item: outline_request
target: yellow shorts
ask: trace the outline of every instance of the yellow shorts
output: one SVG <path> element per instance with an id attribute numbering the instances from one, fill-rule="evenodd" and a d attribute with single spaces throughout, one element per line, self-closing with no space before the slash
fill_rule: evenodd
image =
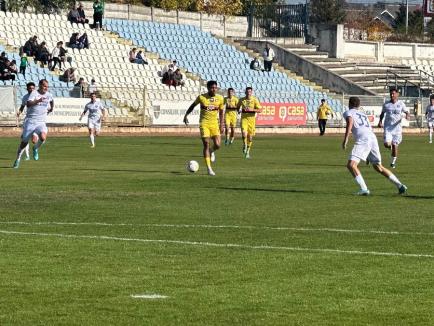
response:
<path id="1" fill-rule="evenodd" d="M 210 124 L 204 123 L 206 124 L 202 124 L 199 126 L 202 139 L 203 138 L 209 138 L 217 136 L 220 136 L 220 129 L 218 124 Z"/>
<path id="2" fill-rule="evenodd" d="M 237 111 L 235 110 L 230 110 L 225 113 L 225 122 L 226 128 L 232 127 L 236 127 L 237 119 Z"/>
<path id="3" fill-rule="evenodd" d="M 242 132 L 248 132 L 246 133 L 253 136 L 255 135 L 255 131 L 256 121 L 254 117 L 252 118 L 242 118 L 241 121 L 241 126 Z"/>

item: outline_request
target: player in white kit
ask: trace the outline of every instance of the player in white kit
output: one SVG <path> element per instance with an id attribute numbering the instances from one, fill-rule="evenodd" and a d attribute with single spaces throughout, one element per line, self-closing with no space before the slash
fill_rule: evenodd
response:
<path id="1" fill-rule="evenodd" d="M 17 117 L 17 123 L 18 125 L 18 120 L 20 116 L 24 110 L 27 104 L 28 99 L 30 95 L 35 89 L 35 84 L 32 82 L 30 82 L 26 84 L 26 88 L 28 93 L 23 96 L 22 99 L 22 103 L 16 115 Z M 28 143 L 24 150 L 26 156 L 26 160 L 30 160 L 29 149 L 29 145 Z"/>
<path id="2" fill-rule="evenodd" d="M 409 119 L 409 112 L 405 105 L 403 101 L 398 100 L 399 92 L 395 89 L 390 89 L 390 101 L 384 103 L 380 117 L 378 127 L 383 127 L 383 119 L 385 116 L 384 123 L 384 146 L 389 149 L 392 148 L 391 158 L 391 162 L 390 166 L 395 169 L 398 155 L 398 147 L 402 140 L 402 125 L 401 127 L 402 114 L 404 113 L 407 120 Z"/>
<path id="3" fill-rule="evenodd" d="M 91 97 L 91 102 L 87 103 L 82 114 L 80 115 L 80 122 L 84 115 L 88 112 L 88 124 L 89 136 L 92 148 L 96 147 L 95 146 L 95 136 L 99 136 L 98 135 L 101 129 L 101 124 L 104 120 L 106 116 L 106 111 L 100 101 L 96 101 L 96 94 L 92 92 Z"/>
<path id="4" fill-rule="evenodd" d="M 430 98 L 430 103 L 426 108 L 425 116 L 426 118 L 427 124 L 429 131 L 429 143 L 432 143 L 432 136 L 434 128 L 434 95 L 431 95 Z"/>
<path id="5" fill-rule="evenodd" d="M 357 195 L 369 195 L 370 193 L 358 167 L 360 160 L 366 161 L 367 158 L 377 172 L 378 172 L 390 180 L 398 189 L 399 194 L 403 194 L 407 191 L 407 187 L 399 181 L 397 177 L 389 170 L 382 166 L 381 161 L 381 155 L 379 149 L 378 142 L 369 122 L 368 118 L 364 112 L 359 111 L 360 103 L 360 99 L 357 97 L 350 97 L 349 102 L 349 110 L 344 113 L 344 117 L 346 121 L 346 130 L 342 146 L 345 150 L 348 143 L 350 131 L 352 132 L 355 143 L 351 153 L 348 159 L 347 168 L 354 177 L 356 182 L 361 187 Z"/>
<path id="6" fill-rule="evenodd" d="M 48 81 L 44 79 L 39 81 L 39 88 L 31 93 L 30 94 L 26 104 L 27 106 L 27 111 L 23 126 L 23 131 L 20 144 L 17 151 L 17 156 L 13 166 L 15 168 L 19 168 L 20 160 L 25 148 L 31 139 L 34 144 L 33 149 L 33 156 L 34 160 L 39 160 L 39 147 L 46 141 L 48 130 L 46 125 L 46 121 L 48 113 L 53 111 L 54 105 L 53 96 L 48 91 Z"/>

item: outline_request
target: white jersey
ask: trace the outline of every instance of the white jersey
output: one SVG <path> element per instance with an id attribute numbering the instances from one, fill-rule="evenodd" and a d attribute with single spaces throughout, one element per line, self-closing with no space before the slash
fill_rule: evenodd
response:
<path id="1" fill-rule="evenodd" d="M 373 138 L 375 138 L 375 134 L 373 132 L 368 118 L 365 113 L 354 108 L 352 108 L 344 113 L 343 116 L 346 120 L 349 116 L 353 119 L 352 133 L 356 144 L 362 144 L 367 143 Z"/>
<path id="2" fill-rule="evenodd" d="M 88 112 L 88 120 L 91 120 L 95 122 L 99 122 L 103 113 L 104 108 L 101 102 L 99 101 L 97 101 L 93 103 L 91 102 L 87 103 L 84 110 L 84 113 Z"/>
<path id="3" fill-rule="evenodd" d="M 21 105 L 25 107 L 27 104 L 27 102 L 29 98 L 31 93 L 29 93 L 25 94 L 22 98 L 22 103 Z"/>
<path id="4" fill-rule="evenodd" d="M 390 102 L 392 101 L 385 102 L 382 109 L 382 114 L 385 114 L 384 124 L 384 128 L 387 129 L 392 129 L 396 127 L 401 127 L 402 114 L 405 113 L 409 113 L 409 112 L 405 105 L 403 101 L 399 100 L 395 103 Z"/>
<path id="5" fill-rule="evenodd" d="M 426 109 L 426 115 L 427 121 L 432 121 L 430 122 L 434 121 L 434 106 L 428 105 Z"/>
<path id="6" fill-rule="evenodd" d="M 34 90 L 28 97 L 28 101 L 33 101 L 42 97 L 43 101 L 33 106 L 27 107 L 26 120 L 33 123 L 46 122 L 48 111 L 51 107 L 50 103 L 53 102 L 53 97 L 51 93 L 47 92 L 44 94 L 40 94 L 38 90 Z"/>

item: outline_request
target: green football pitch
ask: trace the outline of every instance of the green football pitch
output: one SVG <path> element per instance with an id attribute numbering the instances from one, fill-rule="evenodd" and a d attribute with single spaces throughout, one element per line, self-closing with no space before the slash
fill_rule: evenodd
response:
<path id="1" fill-rule="evenodd" d="M 371 193 L 369 197 L 356 197 L 357 186 L 345 167 L 348 152 L 341 149 L 341 137 L 327 135 L 323 137 L 284 137 L 258 136 L 253 145 L 250 161 L 243 159 L 240 140 L 218 152 L 214 168 L 217 177 L 206 176 L 201 154 L 201 143 L 198 137 L 98 137 L 96 149 L 91 149 L 86 138 L 50 138 L 41 150 L 39 161 L 22 161 L 19 169 L 11 169 L 18 139 L 1 138 L 0 176 L 0 325 L 434 325 L 434 145 L 428 144 L 427 137 L 405 136 L 395 173 L 408 187 L 408 195 L 400 196 L 389 181 L 363 164 L 361 168 Z M 197 174 L 188 173 L 185 168 L 187 160 L 197 160 L 201 168 Z M 389 164 L 389 154 L 382 148 L 384 162 Z"/>

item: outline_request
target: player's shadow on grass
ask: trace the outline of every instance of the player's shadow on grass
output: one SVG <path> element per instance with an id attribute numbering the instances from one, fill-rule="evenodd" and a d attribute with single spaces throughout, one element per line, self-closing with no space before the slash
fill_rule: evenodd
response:
<path id="1" fill-rule="evenodd" d="M 124 172 L 143 173 L 165 173 L 168 171 L 154 170 L 147 170 L 129 169 L 91 169 L 87 168 L 89 169 L 77 169 L 75 170 L 84 171 L 90 171 L 109 172 Z"/>
<path id="2" fill-rule="evenodd" d="M 314 167 L 318 166 L 335 167 L 341 167 L 345 168 L 345 164 L 332 164 L 314 163 L 289 163 L 286 165 L 293 166 L 304 166 L 308 167 L 310 166 Z"/>
<path id="3" fill-rule="evenodd" d="M 314 194 L 315 192 L 311 190 L 307 190 L 289 189 L 277 189 L 257 188 L 251 188 L 231 187 L 214 187 L 217 189 L 224 190 L 243 191 L 251 191 L 266 192 L 270 192 L 289 193 L 305 193 Z"/>

